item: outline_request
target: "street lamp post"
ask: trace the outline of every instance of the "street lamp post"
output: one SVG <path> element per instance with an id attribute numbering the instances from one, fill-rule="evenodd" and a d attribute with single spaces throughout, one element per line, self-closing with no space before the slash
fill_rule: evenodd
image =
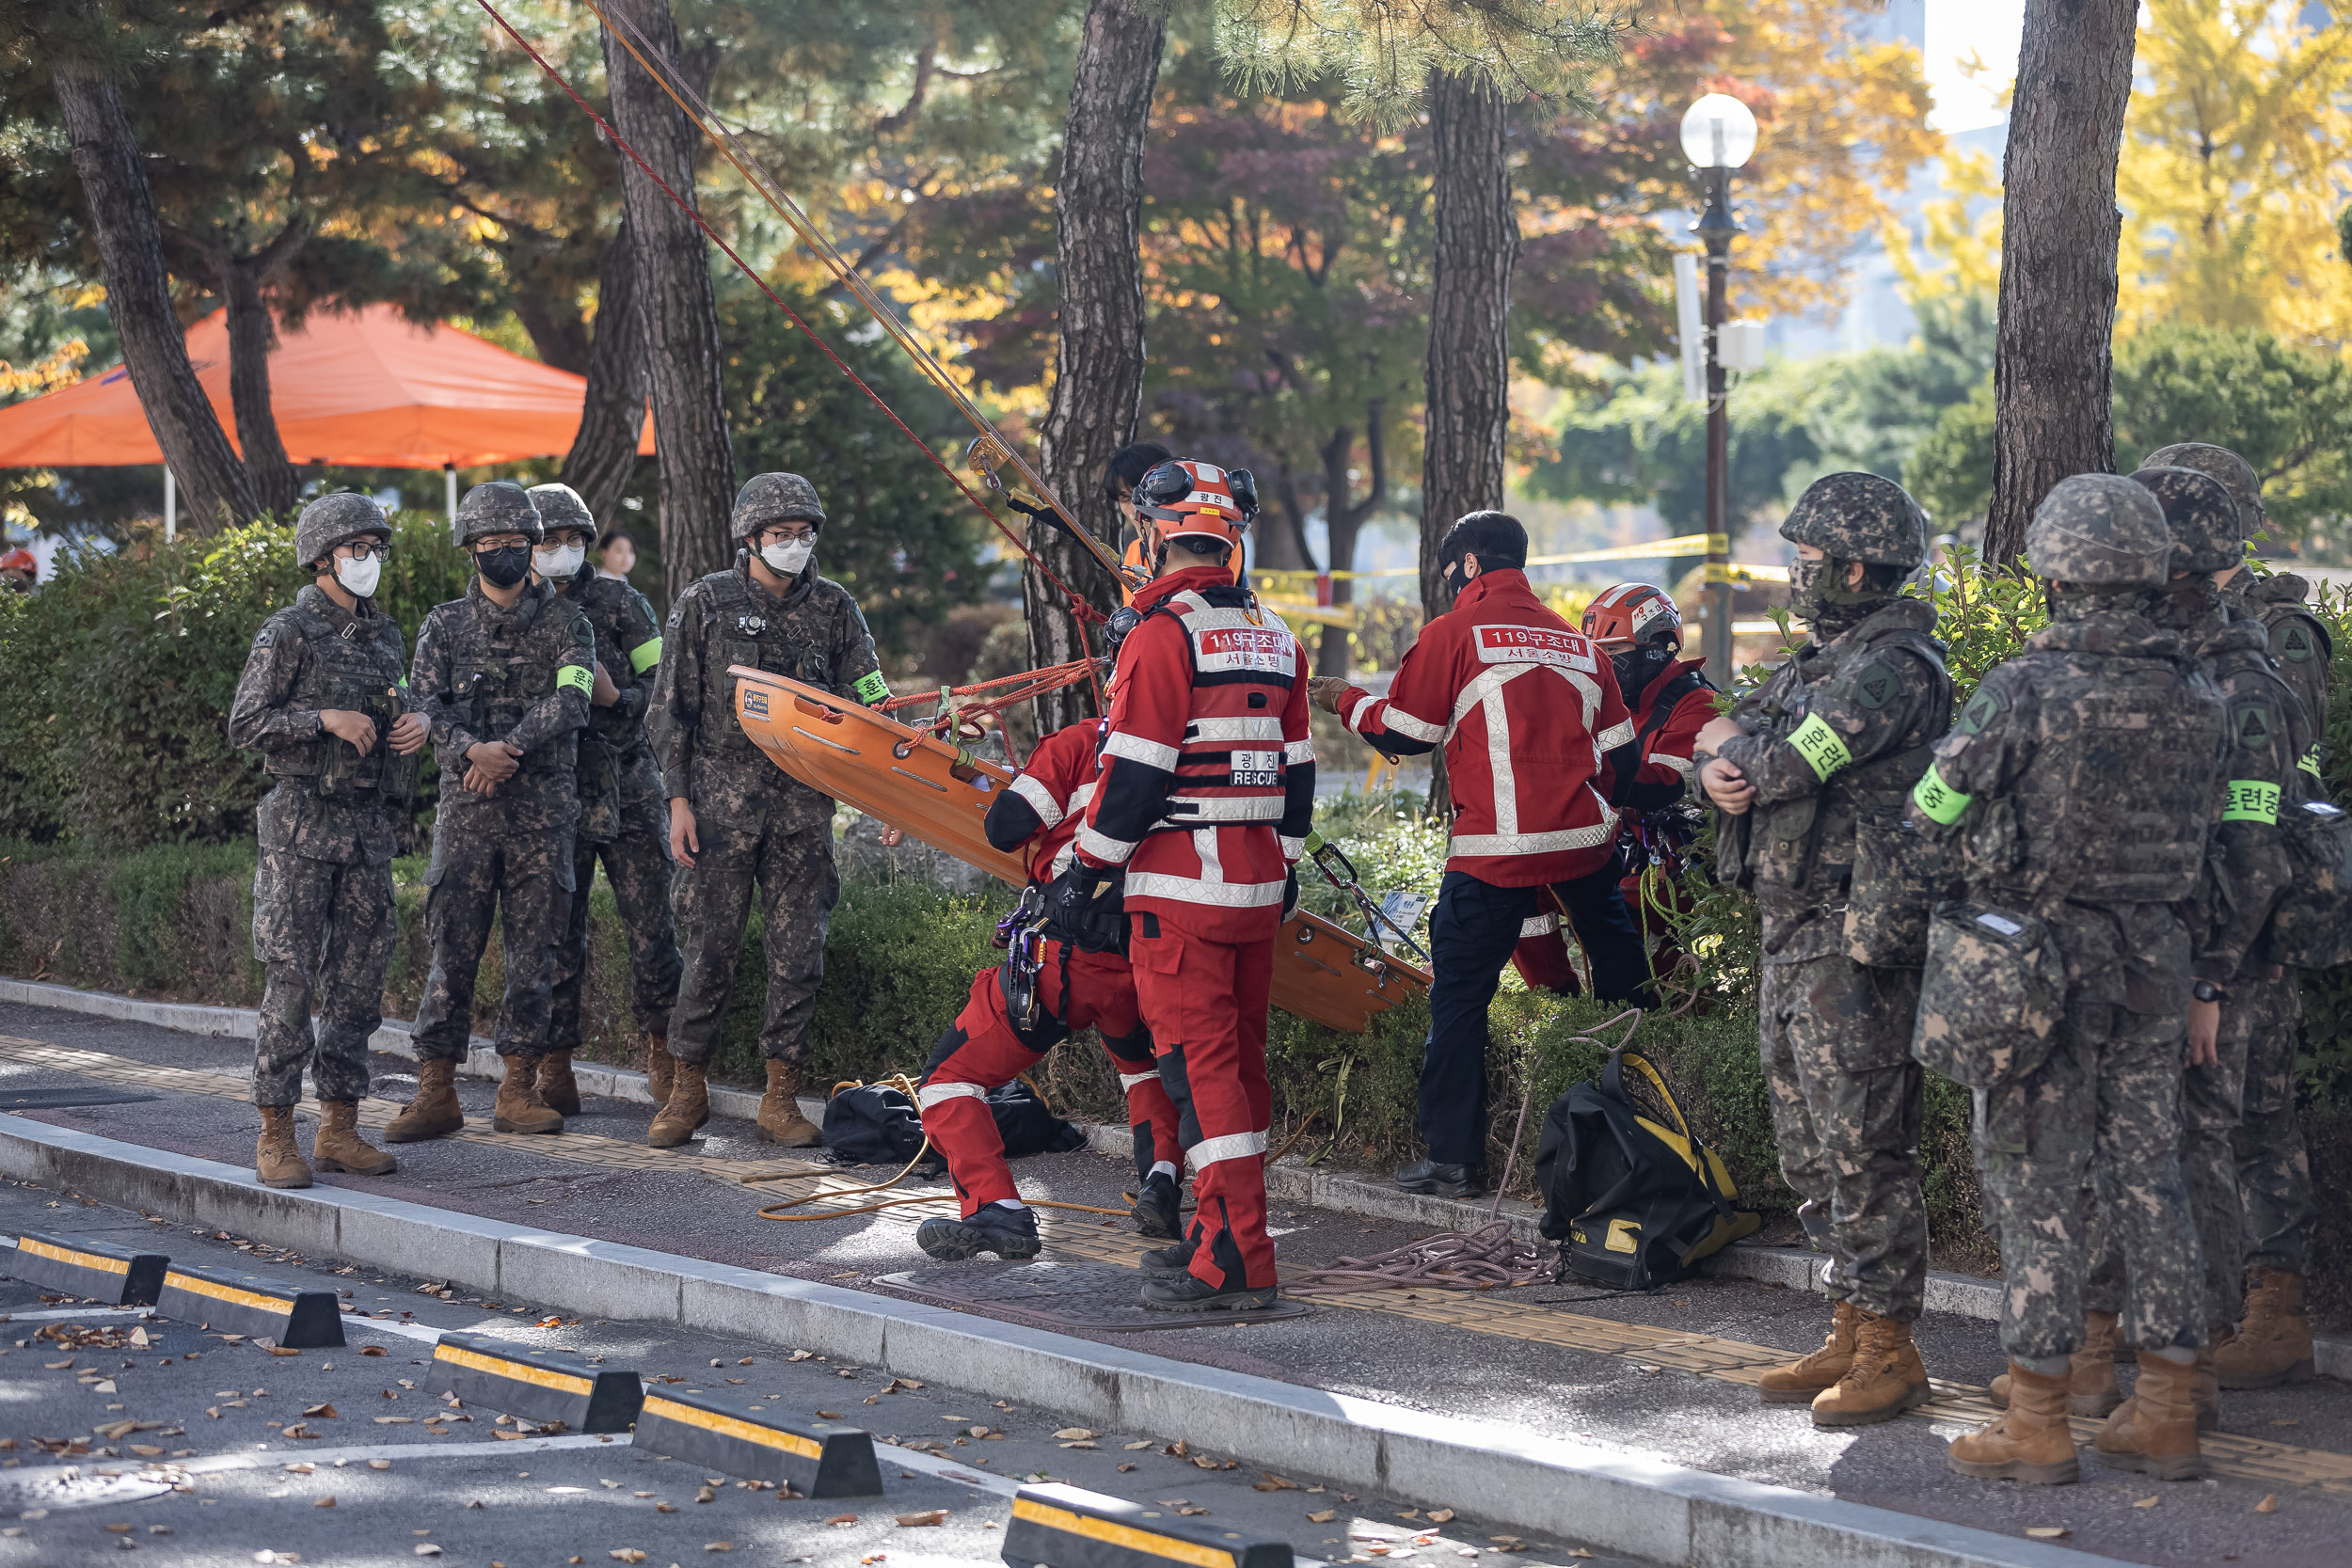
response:
<path id="1" fill-rule="evenodd" d="M 1707 674 L 1717 686 L 1728 689 L 1732 676 L 1733 589 L 1728 570 L 1727 429 L 1726 387 L 1720 340 L 1727 305 L 1728 253 L 1732 238 L 1743 230 L 1729 208 L 1731 172 L 1744 165 L 1755 150 L 1757 132 L 1755 118 L 1741 102 L 1725 94 L 1709 93 L 1688 108 L 1679 127 L 1682 150 L 1704 181 L 1708 205 L 1692 230 L 1705 243 L 1708 263 L 1705 327 L 1707 411 L 1706 531 L 1708 535 L 1701 645 Z"/>

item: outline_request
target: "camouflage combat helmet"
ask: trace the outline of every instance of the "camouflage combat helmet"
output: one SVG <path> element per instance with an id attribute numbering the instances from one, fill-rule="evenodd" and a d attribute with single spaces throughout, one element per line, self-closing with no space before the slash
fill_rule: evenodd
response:
<path id="1" fill-rule="evenodd" d="M 1836 560 L 1915 569 L 1926 559 L 1927 518 L 1915 502 L 1899 485 L 1882 477 L 1863 472 L 1839 472 L 1819 479 L 1806 489 L 1779 530 L 1781 536 L 1794 543 L 1818 547 Z"/>
<path id="2" fill-rule="evenodd" d="M 2172 544 L 2162 508 L 2150 490 L 2123 476 L 2082 473 L 2060 481 L 2039 505 L 2026 533 L 2027 564 L 2040 578 L 2075 589 L 2113 592 L 2157 588 L 2169 583 Z"/>
<path id="3" fill-rule="evenodd" d="M 530 493 L 511 481 L 492 481 L 472 487 L 461 500 L 453 524 L 453 542 L 462 549 L 479 538 L 512 532 L 523 533 L 534 546 L 543 539 L 543 524 Z"/>
<path id="4" fill-rule="evenodd" d="M 303 508 L 296 522 L 294 544 L 298 563 L 308 568 L 327 556 L 340 545 L 371 532 L 389 542 L 392 528 L 381 508 L 371 497 L 355 492 L 340 492 L 316 499 Z"/>
<path id="5" fill-rule="evenodd" d="M 739 541 L 749 538 L 760 527 L 791 520 L 803 520 L 821 527 L 827 519 L 814 484 L 801 476 L 784 471 L 755 475 L 742 486 L 733 507 L 730 538 Z"/>
<path id="6" fill-rule="evenodd" d="M 2161 448 L 2143 458 L 2142 467 L 2172 467 L 2187 468 L 2208 475 L 2225 486 L 2238 505 L 2242 537 L 2254 533 L 2265 518 L 2259 476 L 2244 458 L 2226 448 L 2204 442 L 2183 442 Z"/>
<path id="7" fill-rule="evenodd" d="M 2172 538 L 2170 571 L 2177 573 L 2210 573 L 2235 567 L 2243 559 L 2239 507 L 2230 492 L 2217 479 L 2194 469 L 2172 467 L 2144 467 L 2129 476 L 2156 498 Z"/>
<path id="8" fill-rule="evenodd" d="M 602 531 L 581 497 L 569 486 L 558 482 L 532 486 L 527 493 L 540 517 L 543 532 L 560 528 L 585 529 L 589 535 L 588 545 L 592 549 L 601 538 Z"/>

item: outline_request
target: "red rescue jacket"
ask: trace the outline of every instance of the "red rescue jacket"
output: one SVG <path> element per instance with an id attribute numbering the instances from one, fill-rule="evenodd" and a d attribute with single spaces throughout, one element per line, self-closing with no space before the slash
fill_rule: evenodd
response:
<path id="1" fill-rule="evenodd" d="M 1301 854 L 1311 824 L 1315 777 L 1304 651 L 1283 623 L 1219 568 L 1195 566 L 1152 581 L 1132 601 L 1144 619 L 1122 644 L 1100 779 L 1076 836 L 1076 852 L 1089 865 L 1124 865 L 1126 910 L 1191 935 L 1222 942 L 1270 940 L 1279 926 L 1288 869 Z"/>
<path id="2" fill-rule="evenodd" d="M 1605 797 L 1604 757 L 1633 741 L 1633 727 L 1609 663 L 1587 639 L 1536 597 L 1520 569 L 1486 570 L 1463 587 L 1453 609 L 1428 624 L 1404 659 L 1385 698 L 1350 688 L 1340 706 L 1346 726 L 1392 754 L 1417 754 L 1442 746 L 1455 814 L 1447 866 L 1499 886 L 1529 886 L 1576 879 L 1599 871 L 1611 856 L 1618 817 Z"/>
<path id="3" fill-rule="evenodd" d="M 1101 720 L 1090 719 L 1067 725 L 1040 740 L 1025 765 L 991 806 L 982 825 L 992 846 L 1005 853 L 1031 846 L 1027 867 L 1032 882 L 1047 883 L 1070 863 L 1073 843 L 1097 786 L 1100 747 L 1104 729 Z"/>
<path id="4" fill-rule="evenodd" d="M 1692 756 L 1700 730 L 1716 715 L 1716 689 L 1705 680 L 1703 657 L 1670 662 L 1633 701 L 1634 733 L 1641 761 L 1631 790 L 1618 793 L 1618 804 L 1655 810 L 1687 795 L 1693 783 Z"/>

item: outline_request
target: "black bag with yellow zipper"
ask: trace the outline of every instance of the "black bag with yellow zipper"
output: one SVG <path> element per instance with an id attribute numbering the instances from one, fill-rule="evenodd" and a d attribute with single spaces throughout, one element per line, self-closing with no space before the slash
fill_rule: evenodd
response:
<path id="1" fill-rule="evenodd" d="M 1622 1047 L 1610 1054 L 1598 1078 L 1579 1083 L 1553 1103 L 1547 1115 L 1536 1157 L 1536 1182 L 1546 1203 L 1540 1233 L 1561 1244 L 1563 1271 L 1589 1283 L 1618 1290 L 1645 1291 L 1686 1278 L 1699 1260 L 1759 1228 L 1761 1214 L 1736 1207 L 1737 1189 L 1719 1156 L 1694 1137 L 1661 1071 L 1642 1053 Z"/>

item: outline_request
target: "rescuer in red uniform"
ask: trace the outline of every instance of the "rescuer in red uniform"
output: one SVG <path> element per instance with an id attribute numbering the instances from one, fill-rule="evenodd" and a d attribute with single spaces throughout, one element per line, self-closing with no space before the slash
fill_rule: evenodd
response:
<path id="1" fill-rule="evenodd" d="M 1630 777 L 1614 781 L 1610 802 L 1621 812 L 1618 855 L 1621 896 L 1644 940 L 1657 944 L 1672 936 L 1642 888 L 1644 878 L 1654 863 L 1679 868 L 1679 852 L 1689 840 L 1685 824 L 1670 809 L 1684 801 L 1692 773 L 1692 758 L 1699 730 L 1716 714 L 1715 689 L 1703 673 L 1704 659 L 1681 659 L 1682 620 L 1673 599 L 1655 585 L 1625 582 L 1605 590 L 1585 609 L 1582 631 L 1610 660 L 1620 692 L 1632 715 L 1638 765 Z M 1546 907 L 1527 921 L 1513 958 L 1525 982 L 1573 995 L 1579 989 L 1559 927 L 1558 909 Z M 1666 962 L 1654 945 L 1650 957 L 1655 973 L 1664 973 Z"/>
<path id="2" fill-rule="evenodd" d="M 1057 920 L 1098 947 L 1116 942 L 1122 898 L 1137 998 L 1182 1118 L 1182 1135 L 1195 1170 L 1195 1217 L 1186 1241 L 1146 1256 L 1145 1305 L 1170 1312 L 1270 1308 L 1278 1299 L 1272 1243 L 1266 1233 L 1263 1167 L 1272 1108 L 1264 1056 L 1275 933 L 1297 897 L 1295 867 L 1310 828 L 1315 780 L 1304 652 L 1285 626 L 1232 579 L 1245 517 L 1222 469 L 1190 461 L 1162 465 L 1144 476 L 1134 495 L 1153 576 L 1132 601 L 1141 618 L 1122 646 L 1100 781 L 1076 838 L 1076 862 L 1057 891 Z"/>
<path id="3" fill-rule="evenodd" d="M 1150 1034 L 1140 1021 L 1130 966 L 1119 951 L 1084 952 L 1045 918 L 1045 889 L 1072 863 L 1073 840 L 1095 788 L 1104 721 L 1088 719 L 1047 736 L 989 809 L 983 824 L 991 845 L 1007 853 L 1031 845 L 1028 895 L 1000 929 L 999 943 L 1010 945 L 1007 960 L 976 975 L 966 1006 L 933 1053 L 917 1093 L 926 1132 L 945 1160 L 962 1208 L 959 1219 L 930 1219 L 918 1229 L 917 1242 L 933 1258 L 953 1260 L 984 1251 L 1013 1260 L 1035 1257 L 1041 1247 L 1034 1212 L 1021 1202 L 986 1095 L 1036 1064 L 1057 1043 L 1089 1027 L 1096 1029 L 1120 1075 L 1128 1104 L 1140 1190 L 1132 1212 L 1143 1235 L 1178 1238 L 1181 1161 L 1177 1112 L 1159 1076 Z"/>
<path id="4" fill-rule="evenodd" d="M 1637 769 L 1632 725 L 1610 665 L 1591 642 L 1536 597 L 1522 570 L 1528 547 L 1524 528 L 1506 513 L 1469 513 L 1443 536 L 1438 557 L 1454 605 L 1426 625 L 1381 698 L 1330 677 L 1314 682 L 1314 701 L 1388 754 L 1422 754 L 1442 746 L 1455 816 L 1445 870 L 1431 919 L 1432 1025 L 1421 1080 L 1420 1122 L 1428 1156 L 1395 1174 L 1404 1190 L 1466 1197 L 1486 1190 L 1487 1009 L 1527 920 L 1549 903 L 1565 911 L 1588 956 L 1600 998 L 1647 1002 L 1647 958 L 1618 894 L 1614 851 L 1619 818 L 1608 797 Z"/>

